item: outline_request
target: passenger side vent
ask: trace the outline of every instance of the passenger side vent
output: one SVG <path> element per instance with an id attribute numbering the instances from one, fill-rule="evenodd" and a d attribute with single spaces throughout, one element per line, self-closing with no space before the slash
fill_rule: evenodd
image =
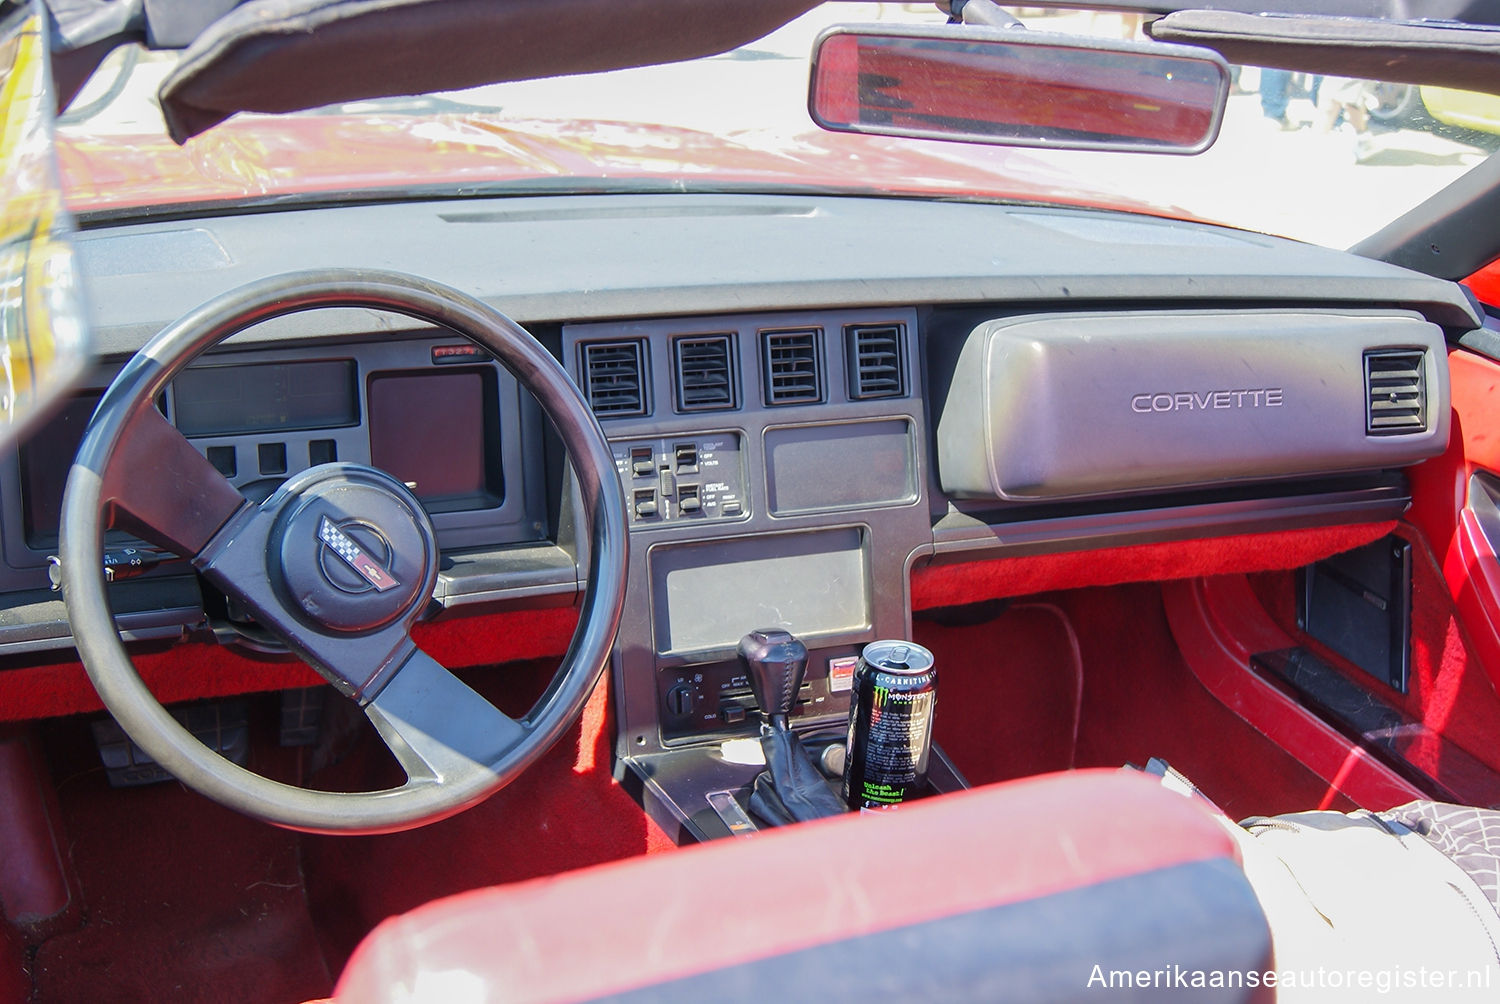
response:
<path id="1" fill-rule="evenodd" d="M 1365 353 L 1364 357 L 1367 398 L 1367 434 L 1374 435 L 1406 434 L 1426 431 L 1424 351 L 1420 350 L 1384 350 Z"/>
<path id="2" fill-rule="evenodd" d="M 677 338 L 674 343 L 676 383 L 678 410 L 683 412 L 734 408 L 737 403 L 737 386 L 732 347 L 732 337 L 729 333 Z"/>
<path id="3" fill-rule="evenodd" d="M 647 411 L 645 385 L 644 346 L 640 340 L 588 343 L 583 345 L 583 366 L 585 395 L 595 415 L 601 418 L 645 415 Z"/>
<path id="4" fill-rule="evenodd" d="M 823 385 L 819 345 L 820 328 L 785 331 L 767 331 L 761 333 L 766 399 L 767 405 L 778 405 L 819 402 L 823 400 Z"/>
<path id="5" fill-rule="evenodd" d="M 849 326 L 845 330 L 850 397 L 864 399 L 903 396 L 906 392 L 904 342 L 904 326 L 899 324 Z"/>

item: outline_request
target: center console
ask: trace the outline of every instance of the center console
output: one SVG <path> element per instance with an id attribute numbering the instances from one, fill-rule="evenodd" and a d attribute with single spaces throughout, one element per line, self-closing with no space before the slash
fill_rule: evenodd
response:
<path id="1" fill-rule="evenodd" d="M 618 725 L 618 771 L 656 820 L 679 841 L 710 839 L 754 828 L 745 810 L 751 781 L 762 769 L 758 740 L 762 716 L 736 645 L 749 631 L 777 628 L 793 633 L 808 649 L 807 671 L 788 718 L 805 737 L 836 735 L 845 727 L 854 662 L 864 644 L 881 637 L 908 637 L 907 565 L 932 544 L 924 465 L 925 421 L 915 389 L 922 385 L 915 310 L 879 308 L 564 326 L 564 357 L 608 436 L 631 517 L 630 592 L 611 667 Z M 951 788 L 960 782 L 940 755 L 935 758 L 935 782 Z"/>

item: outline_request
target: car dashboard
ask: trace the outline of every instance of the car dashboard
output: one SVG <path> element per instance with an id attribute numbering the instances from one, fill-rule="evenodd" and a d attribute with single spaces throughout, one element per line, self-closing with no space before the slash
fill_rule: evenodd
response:
<path id="1" fill-rule="evenodd" d="M 797 715 L 808 728 L 835 726 L 846 714 L 850 673 L 862 644 L 911 632 L 913 570 L 1153 542 L 1394 519 L 1410 502 L 1401 469 L 1447 447 L 1446 342 L 1478 326 L 1479 313 L 1460 287 L 1359 257 L 1204 224 L 1091 210 L 820 195 L 679 195 L 548 196 L 299 207 L 145 222 L 86 221 L 79 246 L 102 363 L 40 433 L 0 460 L 0 652 L 34 664 L 71 659 L 69 628 L 48 576 L 67 461 L 99 393 L 125 358 L 171 320 L 225 290 L 278 272 L 339 267 L 397 269 L 436 280 L 482 298 L 521 323 L 565 364 L 608 437 L 630 520 L 629 590 L 612 664 L 618 758 L 659 819 L 701 838 L 734 826 L 702 797 L 741 784 L 745 768 L 717 751 L 755 731 L 756 709 L 734 647 L 748 630 L 788 626 L 812 651 Z M 158 407 L 233 485 L 254 501 L 300 470 L 331 461 L 373 464 L 404 480 L 431 513 L 442 555 L 432 612 L 450 618 L 575 604 L 586 567 L 571 473 L 538 406 L 483 349 L 399 315 L 325 309 L 276 319 L 234 337 L 178 377 Z M 129 640 L 205 637 L 261 652 L 273 646 L 177 561 L 112 585 L 116 619 Z M 1384 403 L 1400 399 L 1405 411 L 1381 425 Z M 1389 372 L 1415 383 L 1390 392 Z"/>

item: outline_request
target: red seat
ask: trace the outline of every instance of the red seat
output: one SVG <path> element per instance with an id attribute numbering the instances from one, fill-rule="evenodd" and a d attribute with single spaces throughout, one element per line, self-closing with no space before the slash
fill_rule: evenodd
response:
<path id="1" fill-rule="evenodd" d="M 865 999 L 1069 999 L 1085 996 L 1096 973 L 1169 967 L 1260 970 L 1270 965 L 1270 939 L 1262 913 L 1238 865 L 1235 844 L 1211 811 L 1141 775 L 1100 770 L 1045 776 L 927 800 L 890 813 L 832 819 L 440 900 L 380 925 L 355 952 L 336 990 L 337 1001 L 759 1000 L 827 994 Z"/>

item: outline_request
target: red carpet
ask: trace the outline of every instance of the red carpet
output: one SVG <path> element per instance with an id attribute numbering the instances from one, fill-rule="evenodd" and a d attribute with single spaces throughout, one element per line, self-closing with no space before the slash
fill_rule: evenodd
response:
<path id="1" fill-rule="evenodd" d="M 1184 540 L 937 565 L 923 564 L 914 567 L 910 586 L 914 611 L 1001 597 L 1030 596 L 1056 590 L 1140 582 L 1156 582 L 1221 574 L 1295 568 L 1378 539 L 1395 529 L 1394 521 Z"/>
<path id="2" fill-rule="evenodd" d="M 1142 765 L 1152 756 L 1166 758 L 1234 818 L 1317 807 L 1328 786 L 1208 693 L 1182 660 L 1163 614 L 1159 586 L 1147 584 L 1051 594 L 1047 603 L 1019 603 L 994 620 L 973 627 L 946 627 L 918 620 L 915 639 L 934 649 L 940 674 L 940 699 L 934 726 L 938 741 L 974 783 L 1069 767 Z M 1081 654 L 1082 702 L 1075 733 L 1072 710 Z"/>
<path id="3" fill-rule="evenodd" d="M 932 650 L 939 670 L 939 705 L 934 721 L 935 739 L 974 786 L 1073 767 L 1081 672 L 1070 623 L 1057 606 L 1017 602 L 996 619 L 972 626 L 944 627 L 920 619 L 914 623 L 915 640 Z"/>
<path id="4" fill-rule="evenodd" d="M 83 719 L 64 719 L 46 725 L 46 747 L 61 805 L 63 835 L 81 888 L 82 906 L 73 929 L 54 934 L 38 946 L 32 972 L 37 1000 L 289 1002 L 324 997 L 355 942 L 384 917 L 450 893 L 670 848 L 668 840 L 610 778 L 606 688 L 601 687 L 574 729 L 511 787 L 459 817 L 410 833 L 368 838 L 324 838 L 295 834 L 247 819 L 170 783 L 119 791 L 108 788 Z M 314 755 L 276 747 L 274 698 L 253 704 L 262 772 L 283 778 L 300 773 L 299 763 L 335 762 L 312 775 L 315 787 L 375 788 L 390 785 L 393 760 L 348 703 L 331 702 L 355 728 Z M 514 715 L 524 712 L 550 676 L 551 663 L 527 663 L 466 673 L 469 682 Z"/>
<path id="5" fill-rule="evenodd" d="M 68 720 L 50 728 L 48 747 L 62 810 L 63 836 L 79 882 L 82 904 L 79 929 L 54 936 L 39 946 L 32 970 L 39 1001 L 153 1002 L 300 1001 L 328 993 L 333 981 L 320 953 L 303 891 L 297 835 L 250 820 L 189 792 L 175 782 L 119 791 L 108 787 L 84 721 Z M 264 705 L 257 712 L 275 712 L 275 705 Z M 271 736 L 270 751 L 281 755 Z"/>
<path id="6" fill-rule="evenodd" d="M 610 778 L 609 699 L 601 687 L 576 727 L 513 785 L 470 812 L 418 831 L 372 838 L 307 838 L 243 819 L 171 784 L 121 791 L 107 789 L 84 721 L 62 718 L 42 728 L 83 904 L 73 926 L 37 945 L 32 975 L 39 1000 L 292 1001 L 324 995 L 356 942 L 384 917 L 461 890 L 530 878 L 669 848 L 666 838 Z M 1058 592 L 1016 603 L 988 621 L 956 627 L 919 619 L 915 636 L 937 655 L 942 684 L 936 723 L 938 739 L 976 784 L 1076 766 L 1114 766 L 1162 755 L 1190 777 L 1233 817 L 1316 806 L 1326 785 L 1210 695 L 1196 680 L 1174 644 L 1156 584 Z M 255 701 L 262 771 L 288 776 L 307 773 L 315 786 L 369 789 L 392 784 L 392 761 L 362 719 L 343 703 L 317 753 L 276 748 L 274 698 Z M 551 660 L 475 670 L 466 679 L 511 714 L 520 714 L 547 682 Z"/>

